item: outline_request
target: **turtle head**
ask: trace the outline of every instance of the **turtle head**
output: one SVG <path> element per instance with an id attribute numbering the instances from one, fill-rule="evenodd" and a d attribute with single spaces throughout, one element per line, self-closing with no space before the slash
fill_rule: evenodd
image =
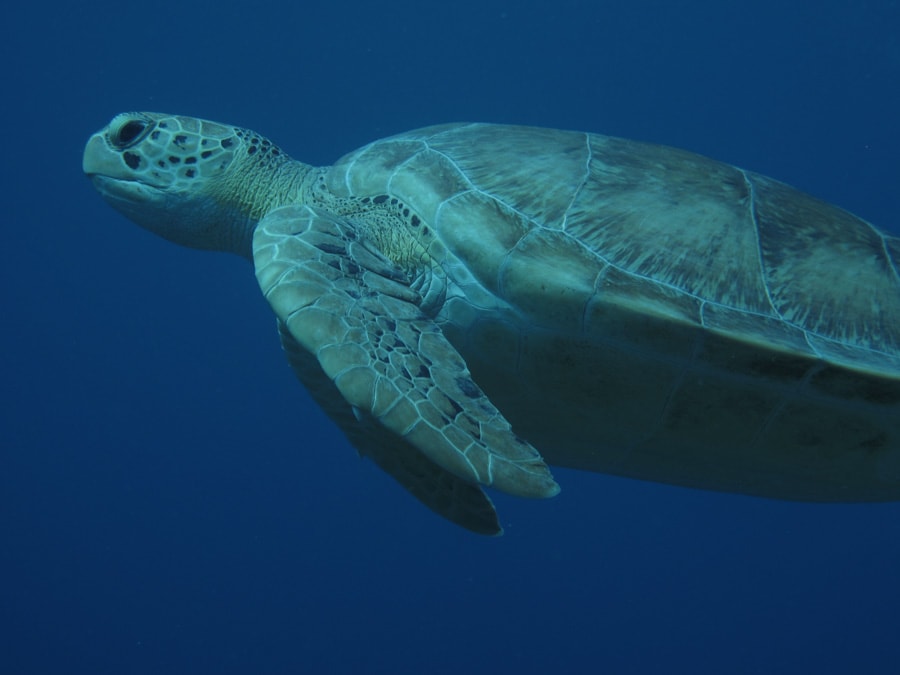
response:
<path id="1" fill-rule="evenodd" d="M 250 258 L 253 231 L 259 219 L 271 208 L 296 200 L 299 196 L 299 186 L 309 167 L 293 161 L 269 141 L 247 130 L 189 117 L 144 112 L 120 114 L 88 140 L 83 157 L 83 169 L 106 201 L 137 224 L 171 241 L 195 248 L 232 251 Z"/>

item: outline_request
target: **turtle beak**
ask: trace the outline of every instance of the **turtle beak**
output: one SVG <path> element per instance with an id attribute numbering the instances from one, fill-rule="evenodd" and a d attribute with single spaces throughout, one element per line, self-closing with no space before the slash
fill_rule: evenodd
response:
<path id="1" fill-rule="evenodd" d="M 124 210 L 122 202 L 136 204 L 145 203 L 155 198 L 159 190 L 138 180 L 123 162 L 120 153 L 112 150 L 101 133 L 92 135 L 85 148 L 82 166 L 84 172 L 104 198 L 120 210 Z"/>
<path id="2" fill-rule="evenodd" d="M 121 179 L 127 178 L 123 173 L 121 159 L 117 153 L 111 152 L 101 133 L 92 135 L 84 150 L 82 167 L 85 174 L 91 177 L 98 174 L 107 177 Z"/>

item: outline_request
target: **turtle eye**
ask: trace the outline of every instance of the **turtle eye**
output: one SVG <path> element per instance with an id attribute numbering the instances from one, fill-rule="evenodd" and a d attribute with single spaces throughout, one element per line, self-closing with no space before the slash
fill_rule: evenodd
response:
<path id="1" fill-rule="evenodd" d="M 147 129 L 148 123 L 142 120 L 133 119 L 126 122 L 115 130 L 113 132 L 110 139 L 112 143 L 118 147 L 123 148 L 132 144 L 141 137 Z"/>

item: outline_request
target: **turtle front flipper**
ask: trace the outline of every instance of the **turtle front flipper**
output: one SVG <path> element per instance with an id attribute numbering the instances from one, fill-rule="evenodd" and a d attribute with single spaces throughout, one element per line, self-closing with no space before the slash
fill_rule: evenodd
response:
<path id="1" fill-rule="evenodd" d="M 465 481 L 495 487 L 508 493 L 529 497 L 550 497 L 560 490 L 536 449 L 513 433 L 508 422 L 473 381 L 463 359 L 443 335 L 439 327 L 419 309 L 419 296 L 409 288 L 407 277 L 388 260 L 362 242 L 352 224 L 309 206 L 285 206 L 270 213 L 258 224 L 253 245 L 257 279 L 272 308 L 301 347 L 313 354 L 346 401 L 422 452 L 428 459 Z"/>
<path id="2" fill-rule="evenodd" d="M 490 499 L 479 486 L 463 480 L 438 466 L 413 446 L 377 422 L 370 414 L 366 414 L 348 404 L 332 381 L 323 371 L 315 357 L 300 346 L 290 333 L 282 320 L 278 319 L 278 325 L 283 347 L 294 372 L 329 418 L 338 425 L 361 455 L 369 457 L 421 502 L 433 511 L 452 522 L 478 534 L 493 535 L 502 534 L 496 511 Z"/>

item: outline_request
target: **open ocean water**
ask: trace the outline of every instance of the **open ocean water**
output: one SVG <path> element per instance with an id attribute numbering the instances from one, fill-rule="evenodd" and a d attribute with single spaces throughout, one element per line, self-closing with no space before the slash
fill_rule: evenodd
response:
<path id="1" fill-rule="evenodd" d="M 436 517 L 355 452 L 310 400 L 284 361 L 270 312 L 245 260 L 176 247 L 135 227 L 103 202 L 80 172 L 86 138 L 123 109 L 179 112 L 250 127 L 272 138 L 297 159 L 322 165 L 371 140 L 416 127 L 445 121 L 492 121 L 594 131 L 682 147 L 780 179 L 900 234 L 900 3 L 888 0 L 628 1 L 285 2 L 29 3 L 7 7 L 0 27 L 3 214 L 0 357 L 0 673 L 305 673 L 896 673 L 900 622 L 900 504 L 822 505 L 768 501 L 556 469 L 563 492 L 551 501 L 529 502 L 494 494 L 506 534 L 498 539 L 476 537 Z"/>

